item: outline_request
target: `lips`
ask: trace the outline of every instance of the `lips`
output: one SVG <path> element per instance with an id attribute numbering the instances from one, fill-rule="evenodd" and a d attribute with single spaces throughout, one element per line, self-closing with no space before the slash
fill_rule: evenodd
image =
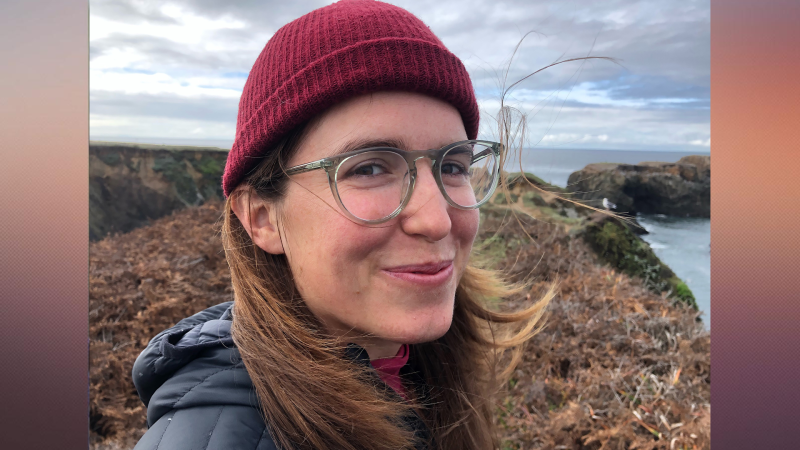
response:
<path id="1" fill-rule="evenodd" d="M 448 280 L 453 273 L 453 267 L 452 260 L 448 260 L 430 263 L 406 265 L 383 269 L 383 272 L 392 278 L 416 284 L 432 286 L 442 284 Z"/>

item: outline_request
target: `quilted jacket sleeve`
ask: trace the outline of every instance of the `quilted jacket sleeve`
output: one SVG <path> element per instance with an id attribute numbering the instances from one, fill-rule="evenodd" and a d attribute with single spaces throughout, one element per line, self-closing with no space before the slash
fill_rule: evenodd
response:
<path id="1" fill-rule="evenodd" d="M 257 410 L 249 406 L 232 405 L 223 405 L 219 406 L 201 406 L 174 410 L 162 416 L 146 433 L 133 450 L 278 450 Z"/>

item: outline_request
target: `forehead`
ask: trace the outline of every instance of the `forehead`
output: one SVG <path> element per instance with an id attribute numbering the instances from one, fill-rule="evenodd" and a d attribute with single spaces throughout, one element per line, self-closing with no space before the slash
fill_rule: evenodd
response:
<path id="1" fill-rule="evenodd" d="M 329 109 L 313 120 L 290 165 L 299 164 L 331 156 L 357 142 L 378 141 L 389 141 L 398 143 L 398 147 L 408 150 L 423 150 L 441 147 L 450 143 L 467 139 L 465 130 L 460 114 L 457 109 L 450 104 L 436 98 L 414 93 L 402 92 L 380 92 L 352 98 Z"/>

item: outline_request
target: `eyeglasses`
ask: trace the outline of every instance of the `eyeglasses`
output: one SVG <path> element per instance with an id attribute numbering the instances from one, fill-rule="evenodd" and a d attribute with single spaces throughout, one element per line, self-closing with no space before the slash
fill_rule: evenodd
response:
<path id="1" fill-rule="evenodd" d="M 399 215 L 409 201 L 413 191 L 417 174 L 416 161 L 425 158 L 431 159 L 431 169 L 438 187 L 449 205 L 462 210 L 475 209 L 488 201 L 498 185 L 500 154 L 503 148 L 501 143 L 478 140 L 469 140 L 453 143 L 438 149 L 410 151 L 389 147 L 378 147 L 366 148 L 291 167 L 286 172 L 287 176 L 324 168 L 335 200 L 346 215 L 356 222 L 364 224 L 377 224 L 385 222 Z"/>

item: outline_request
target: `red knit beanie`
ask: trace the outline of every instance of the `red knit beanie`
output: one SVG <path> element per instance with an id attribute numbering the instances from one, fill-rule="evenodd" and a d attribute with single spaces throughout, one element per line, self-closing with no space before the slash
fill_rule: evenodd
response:
<path id="1" fill-rule="evenodd" d="M 275 145 L 287 132 L 336 104 L 353 96 L 384 90 L 410 91 L 429 95 L 447 101 L 459 110 L 469 139 L 477 138 L 479 118 L 478 108 L 470 78 L 462 62 L 452 54 L 422 21 L 404 9 L 375 0 L 343 0 L 304 15 L 279 29 L 266 45 L 251 70 L 240 100 L 235 141 L 228 156 L 222 184 L 226 198 L 258 162 L 259 157 Z"/>

